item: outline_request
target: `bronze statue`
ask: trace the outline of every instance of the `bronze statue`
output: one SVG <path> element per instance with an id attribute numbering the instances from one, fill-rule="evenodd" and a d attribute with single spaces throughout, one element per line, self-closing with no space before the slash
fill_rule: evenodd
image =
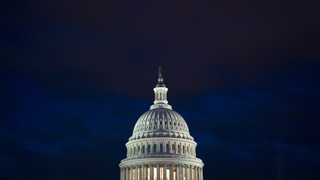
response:
<path id="1" fill-rule="evenodd" d="M 160 66 L 158 71 L 159 77 L 162 77 L 162 73 L 163 74 L 161 66 Z"/>
<path id="2" fill-rule="evenodd" d="M 158 71 L 158 75 L 159 75 L 157 87 L 165 87 L 164 83 L 163 82 L 163 77 L 162 79 L 163 72 L 161 66 L 160 66 Z"/>

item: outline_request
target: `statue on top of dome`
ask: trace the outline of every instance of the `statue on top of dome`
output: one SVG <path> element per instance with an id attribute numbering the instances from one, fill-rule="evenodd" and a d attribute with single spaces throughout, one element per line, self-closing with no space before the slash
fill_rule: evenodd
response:
<path id="1" fill-rule="evenodd" d="M 163 72 L 161 66 L 160 66 L 158 71 L 158 75 L 159 75 L 157 87 L 165 87 L 164 83 L 163 82 L 163 77 L 162 79 Z"/>
<path id="2" fill-rule="evenodd" d="M 162 73 L 163 74 L 161 66 L 160 66 L 158 71 L 159 77 L 162 77 Z"/>

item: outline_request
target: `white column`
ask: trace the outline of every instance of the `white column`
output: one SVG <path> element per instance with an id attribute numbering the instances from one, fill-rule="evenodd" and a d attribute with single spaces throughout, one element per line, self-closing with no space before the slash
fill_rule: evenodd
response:
<path id="1" fill-rule="evenodd" d="M 129 180 L 129 170 L 126 166 L 126 180 Z"/>
<path id="2" fill-rule="evenodd" d="M 146 176 L 147 174 L 147 169 L 146 165 L 143 165 L 143 179 L 141 180 L 147 180 Z"/>
<path id="3" fill-rule="evenodd" d="M 138 165 L 136 165 L 135 170 L 135 180 L 138 180 Z"/>
<path id="4" fill-rule="evenodd" d="M 150 169 L 152 169 L 150 163 L 149 165 L 149 174 L 147 176 L 147 180 L 152 180 L 151 173 L 152 170 Z"/>
<path id="5" fill-rule="evenodd" d="M 199 180 L 198 177 L 198 167 L 195 167 L 195 180 Z"/>
<path id="6" fill-rule="evenodd" d="M 126 180 L 126 168 L 123 168 L 123 173 L 122 180 Z"/>
<path id="7" fill-rule="evenodd" d="M 193 166 L 191 166 L 190 171 L 190 180 L 194 180 L 193 177 Z"/>
<path id="8" fill-rule="evenodd" d="M 185 172 L 186 170 L 186 180 L 189 180 L 189 165 L 186 165 Z"/>
<path id="9" fill-rule="evenodd" d="M 180 164 L 179 169 L 180 180 L 183 180 L 183 165 L 181 165 Z"/>
<path id="10" fill-rule="evenodd" d="M 140 165 L 138 169 L 139 170 L 138 179 L 138 180 L 142 180 L 142 165 Z"/>
<path id="11" fill-rule="evenodd" d="M 185 165 L 182 165 L 182 180 L 185 180 L 185 177 L 184 179 L 185 175 Z"/>
<path id="12" fill-rule="evenodd" d="M 201 180 L 203 180 L 203 168 L 201 168 Z"/>
<path id="13" fill-rule="evenodd" d="M 132 166 L 130 167 L 131 171 L 131 176 L 130 180 L 133 180 L 133 167 Z"/>
<path id="14" fill-rule="evenodd" d="M 164 175 L 163 173 L 164 180 L 167 180 L 166 176 L 167 178 L 167 174 L 166 171 L 167 173 L 166 169 L 167 171 L 166 164 L 164 164 L 163 171 Z"/>
<path id="15" fill-rule="evenodd" d="M 176 174 L 177 172 L 177 180 L 180 180 L 180 165 L 178 163 L 177 168 L 176 172 L 177 170 Z"/>
<path id="16" fill-rule="evenodd" d="M 122 180 L 126 180 L 126 175 L 125 177 L 126 173 L 125 175 L 126 169 L 124 167 L 123 169 L 122 178 L 123 176 Z"/>
<path id="17" fill-rule="evenodd" d="M 173 166 L 175 165 L 171 164 L 170 171 L 170 180 L 174 180 L 174 176 L 173 178 L 174 174 L 174 167 Z"/>
<path id="18" fill-rule="evenodd" d="M 144 170 L 143 169 L 143 165 L 141 165 L 140 168 L 140 180 L 143 180 L 143 176 Z"/>
<path id="19" fill-rule="evenodd" d="M 160 171 L 159 162 L 157 165 L 157 180 L 160 180 Z"/>

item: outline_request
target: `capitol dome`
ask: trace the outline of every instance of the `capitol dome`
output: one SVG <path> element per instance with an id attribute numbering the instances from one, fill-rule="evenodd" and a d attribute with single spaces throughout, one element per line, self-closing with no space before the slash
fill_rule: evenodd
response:
<path id="1" fill-rule="evenodd" d="M 155 108 L 148 111 L 143 114 L 138 120 L 134 128 L 132 138 L 129 139 L 135 139 L 138 137 L 142 138 L 143 137 L 150 137 L 154 136 L 161 137 L 181 137 L 192 140 L 194 139 L 190 136 L 189 131 L 187 124 L 181 115 L 175 111 L 170 108 L 165 108 L 161 107 L 163 108 Z"/>
<path id="2" fill-rule="evenodd" d="M 133 134 L 134 133 L 155 132 L 173 132 L 177 131 L 186 133 L 190 134 L 186 123 L 182 116 L 173 110 L 166 108 L 157 108 L 148 111 L 141 116 L 138 120 L 134 128 Z"/>
<path id="3" fill-rule="evenodd" d="M 197 144 L 189 133 L 189 129 L 186 122 L 181 115 L 172 109 L 167 100 L 167 94 L 168 88 L 166 88 L 163 82 L 161 66 L 159 69 L 159 77 L 157 86 L 153 89 L 155 93 L 155 100 L 149 111 L 143 113 L 136 123 L 132 135 L 126 144 L 127 152 L 127 158 L 123 159 L 119 165 L 121 170 L 120 179 L 123 180 L 203 180 L 203 164 L 202 160 L 196 157 L 196 148 Z"/>

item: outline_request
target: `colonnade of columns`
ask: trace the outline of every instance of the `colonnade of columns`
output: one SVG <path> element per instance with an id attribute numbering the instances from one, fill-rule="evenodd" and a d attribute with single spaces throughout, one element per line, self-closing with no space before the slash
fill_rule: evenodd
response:
<path id="1" fill-rule="evenodd" d="M 171 164 L 160 163 L 156 164 L 144 164 L 121 168 L 120 175 L 120 180 L 203 180 L 203 169 L 204 168 L 195 166 L 182 164 Z"/>
<path id="2" fill-rule="evenodd" d="M 137 155 L 153 153 L 157 153 L 162 152 L 166 153 L 183 154 L 187 155 L 196 156 L 196 153 L 195 146 L 191 144 L 186 143 L 172 142 L 162 143 L 164 142 L 154 142 L 150 143 L 138 143 L 133 146 L 131 146 L 127 147 L 127 157 L 129 157 Z"/>

